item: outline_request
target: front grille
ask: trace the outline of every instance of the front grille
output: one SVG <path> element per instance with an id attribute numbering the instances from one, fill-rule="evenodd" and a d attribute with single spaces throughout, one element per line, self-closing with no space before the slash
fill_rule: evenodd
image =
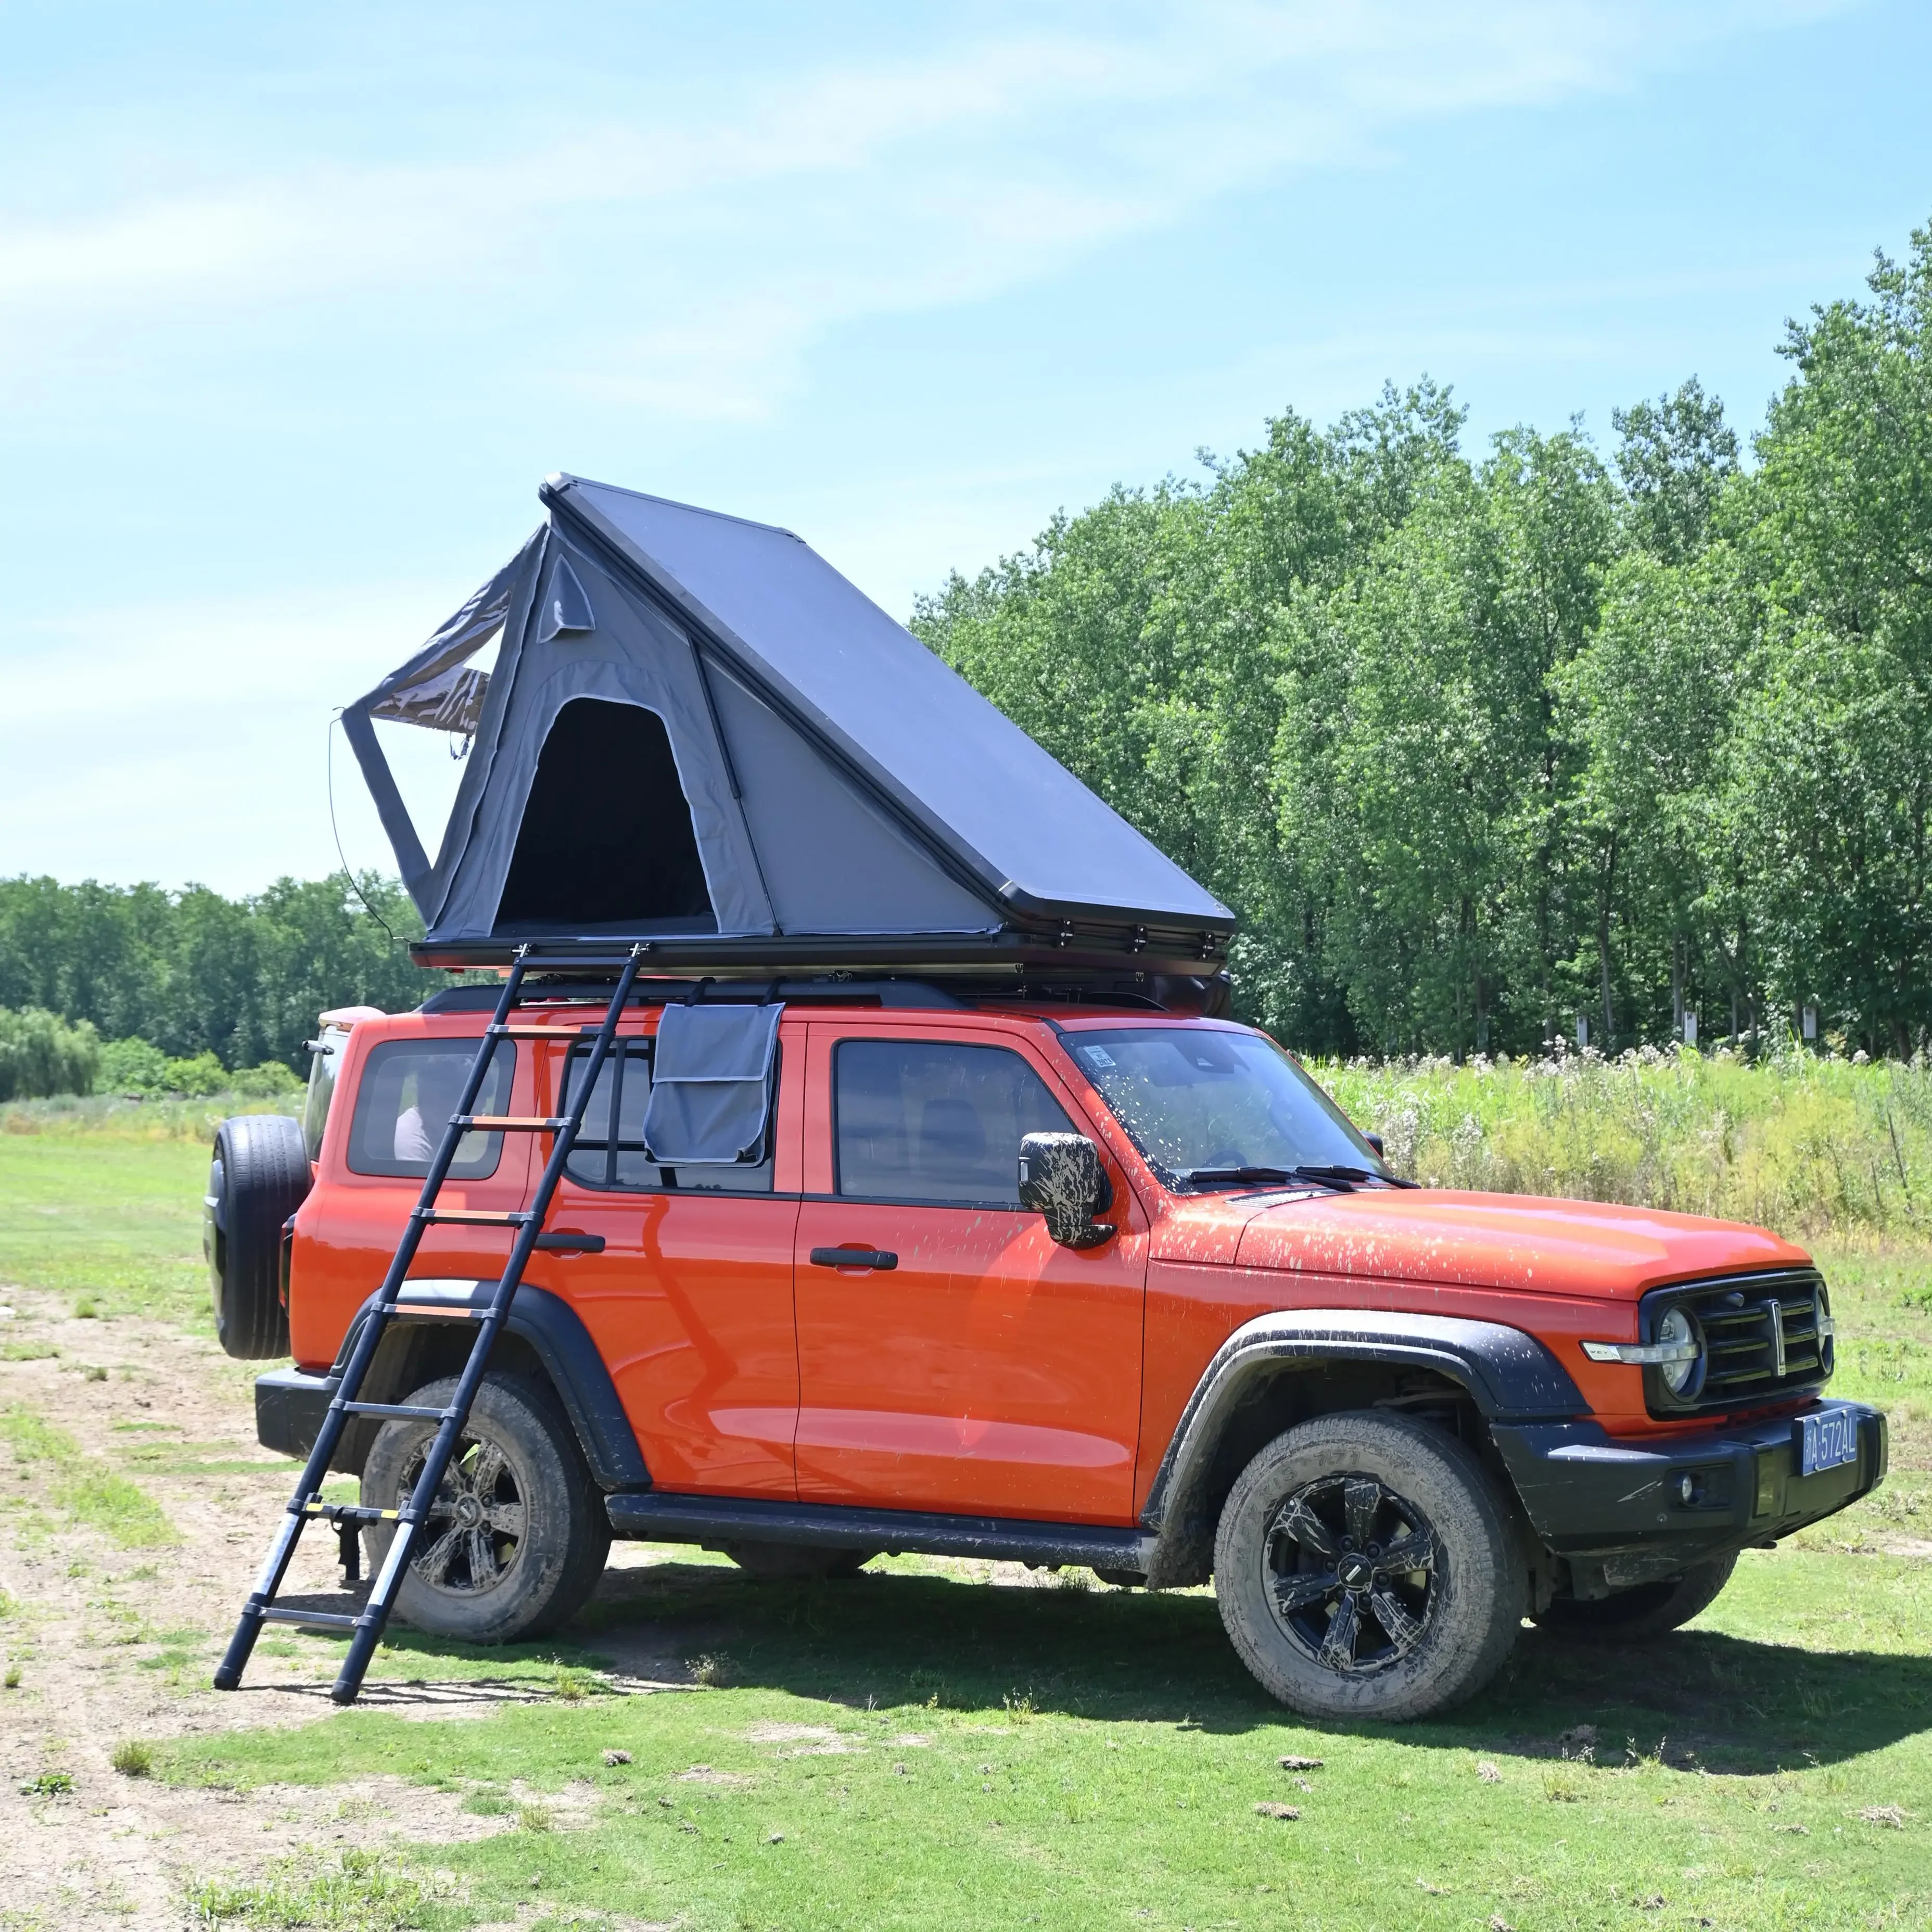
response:
<path id="1" fill-rule="evenodd" d="M 1646 1370 L 1646 1394 L 1652 1413 L 1665 1416 L 1733 1409 L 1787 1400 L 1816 1388 L 1828 1378 L 1834 1366 L 1828 1290 L 1816 1270 L 1799 1269 L 1682 1286 L 1654 1292 L 1643 1304 L 1642 1330 L 1650 1340 L 1669 1310 L 1681 1307 L 1689 1314 L 1705 1346 L 1701 1377 L 1680 1396 L 1672 1394 L 1655 1368 Z"/>

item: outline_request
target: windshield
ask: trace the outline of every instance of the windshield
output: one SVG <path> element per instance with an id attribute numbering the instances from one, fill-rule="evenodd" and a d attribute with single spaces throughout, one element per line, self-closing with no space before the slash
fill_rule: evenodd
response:
<path id="1" fill-rule="evenodd" d="M 1384 1178 L 1388 1170 L 1330 1100 L 1298 1066 L 1265 1037 L 1249 1032 L 1168 1026 L 1079 1032 L 1067 1040 L 1076 1060 L 1166 1186 L 1178 1190 L 1292 1177 L 1298 1169 Z"/>

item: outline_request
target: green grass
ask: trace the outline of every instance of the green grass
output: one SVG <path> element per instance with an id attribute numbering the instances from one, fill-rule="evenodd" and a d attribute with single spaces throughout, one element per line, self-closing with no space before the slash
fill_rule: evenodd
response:
<path id="1" fill-rule="evenodd" d="M 308 1861 L 290 1861 L 285 1868 L 266 1880 L 250 1883 L 209 1880 L 190 1888 L 186 1900 L 193 1925 L 254 1928 L 327 1927 L 346 1932 L 399 1932 L 408 1928 L 463 1922 L 439 1909 L 436 1897 L 444 1888 L 418 1877 L 392 1872 L 372 1853 L 351 1850 L 340 1854 L 332 1867 L 316 1873 Z"/>
<path id="2" fill-rule="evenodd" d="M 0 1281 L 94 1301 L 97 1313 L 147 1315 L 207 1327 L 207 1276 L 200 1253 L 201 1205 L 209 1157 L 207 1147 L 188 1140 L 0 1131 Z"/>
<path id="3" fill-rule="evenodd" d="M 140 1486 L 100 1460 L 86 1455 L 72 1437 L 25 1406 L 16 1404 L 0 1412 L 0 1441 L 8 1445 L 16 1466 L 31 1474 L 43 1468 L 52 1478 L 50 1498 L 77 1523 L 102 1532 L 124 1548 L 158 1547 L 179 1540 L 164 1512 Z"/>
<path id="4" fill-rule="evenodd" d="M 1210 1597 L 970 1585 L 962 1567 L 902 1558 L 854 1583 L 806 1588 L 754 1584 L 724 1563 L 688 1554 L 608 1575 L 597 1604 L 563 1640 L 488 1651 L 392 1630 L 371 1678 L 392 1690 L 419 1681 L 514 1697 L 474 1719 L 424 1724 L 363 1708 L 292 1731 L 254 1730 L 156 1746 L 153 1774 L 177 1782 L 348 1784 L 386 1771 L 460 1792 L 464 1809 L 511 1824 L 491 1840 L 290 1869 L 253 1885 L 208 1884 L 188 1902 L 205 1924 L 455 1926 L 482 1918 L 559 1925 L 598 1913 L 693 1928 L 1071 1925 L 1514 1928 L 1932 1924 L 1932 1564 L 1882 1551 L 1932 1532 L 1932 1249 L 1902 1208 L 1881 1223 L 1856 1211 L 1767 1216 L 1814 1244 L 1841 1322 L 1840 1390 L 1886 1406 L 1894 1424 L 1894 1474 L 1879 1495 L 1775 1553 L 1748 1555 L 1732 1588 L 1692 1630 L 1644 1650 L 1588 1652 L 1528 1633 L 1506 1676 L 1453 1720 L 1413 1727 L 1312 1730 L 1266 1701 L 1232 1657 Z M 206 1150 L 185 1138 L 0 1132 L 0 1276 L 207 1330 L 197 1222 Z M 1843 1160 L 1875 1090 L 1862 1068 L 1793 1072 L 1595 1069 L 1557 1090 L 1556 1146 L 1601 1129 L 1598 1190 L 1617 1198 L 1708 1134 L 1713 1099 L 1736 1124 L 1720 1172 L 1778 1176 L 1793 1161 Z M 1488 1179 L 1523 1178 L 1548 1095 L 1524 1075 L 1442 1072 L 1382 1076 L 1382 1098 L 1421 1093 L 1432 1110 L 1416 1144 L 1490 1148 Z M 113 1512 L 139 1486 L 18 1406 L 0 1413 L 0 1438 L 60 1507 Z M 209 1474 L 224 1448 L 150 1423 L 117 1433 L 113 1461 L 136 1473 Z M 654 1654 L 691 1662 L 708 1688 L 644 1697 L 612 1694 L 613 1660 L 642 1637 Z M 152 1667 L 185 1690 L 205 1682 L 217 1636 L 143 1630 Z M 307 1633 L 264 1644 L 260 1670 L 326 1678 L 344 1646 Z M 1558 1756 L 1557 1738 L 1584 1723 L 1598 1728 L 1592 1762 Z M 1288 1752 L 1325 1759 L 1304 1792 L 1275 1761 Z M 1691 1082 L 1677 1115 L 1650 1102 L 1674 1079 Z M 1905 1175 L 1916 1190 L 1923 1143 L 1901 1133 Z M 79 1466 L 124 1486 L 103 1497 L 76 1479 Z M 1294 1822 L 1257 1816 L 1266 1802 L 1300 1807 Z"/>
<path id="5" fill-rule="evenodd" d="M 732 1688 L 506 1707 L 482 1720 L 428 1725 L 364 1710 L 293 1732 L 253 1731 L 176 1744 L 158 1768 L 176 1780 L 335 1784 L 386 1772 L 461 1792 L 484 1816 L 548 1810 L 552 1824 L 418 1855 L 458 1876 L 478 1916 L 508 1917 L 535 1897 L 560 1920 L 593 1910 L 702 1928 L 1057 1925 L 1457 1927 L 1709 1923 L 1742 1928 L 1932 1922 L 1932 1569 L 1902 1561 L 1786 1552 L 1748 1557 L 1734 1587 L 1694 1630 L 1646 1650 L 1593 1652 L 1528 1633 L 1505 1678 L 1453 1719 L 1412 1727 L 1306 1727 L 1265 1700 L 1234 1660 L 1206 1595 L 992 1588 L 910 1563 L 853 1582 L 802 1589 L 754 1584 L 726 1568 L 680 1561 L 613 1574 L 592 1621 L 729 1652 Z M 1590 1760 L 1558 1755 L 1558 1738 L 1586 1723 L 1598 1734 Z M 1288 1753 L 1324 1759 L 1304 1790 L 1276 1760 Z M 1293 1823 L 1256 1816 L 1258 1803 L 1297 1804 Z M 1900 1806 L 1903 1829 L 1859 1816 Z"/>

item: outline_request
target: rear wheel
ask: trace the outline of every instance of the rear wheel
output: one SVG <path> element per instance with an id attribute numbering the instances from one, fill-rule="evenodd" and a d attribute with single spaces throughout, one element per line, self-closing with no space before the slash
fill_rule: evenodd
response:
<path id="1" fill-rule="evenodd" d="M 208 1262 L 218 1338 L 230 1356 L 248 1360 L 276 1358 L 290 1352 L 288 1314 L 280 1300 L 283 1227 L 310 1191 L 312 1173 L 300 1124 L 284 1115 L 232 1116 L 218 1128 L 208 1179 L 204 1222 L 204 1254 Z"/>
<path id="2" fill-rule="evenodd" d="M 603 1570 L 611 1537 L 608 1516 L 566 1419 L 544 1389 L 522 1378 L 491 1373 L 482 1381 L 456 1454 L 422 1526 L 396 1601 L 396 1613 L 422 1631 L 475 1642 L 500 1642 L 544 1634 L 565 1622 L 586 1602 Z M 371 1507 L 393 1509 L 406 1504 L 419 1478 L 437 1425 L 425 1420 L 397 1419 L 386 1422 L 374 1438 L 362 1474 L 362 1497 Z M 456 1392 L 454 1379 L 427 1384 L 406 1398 L 410 1406 L 446 1407 Z M 378 1570 L 395 1532 L 389 1526 L 372 1526 L 364 1534 Z"/>
<path id="3" fill-rule="evenodd" d="M 1557 1600 L 1535 1617 L 1539 1627 L 1567 1637 L 1606 1643 L 1638 1642 L 1660 1638 L 1700 1614 L 1713 1602 L 1728 1583 L 1738 1559 L 1736 1554 L 1688 1568 L 1681 1577 L 1626 1588 L 1604 1598 L 1592 1600 Z"/>
<path id="4" fill-rule="evenodd" d="M 1291 1430 L 1259 1451 L 1237 1481 L 1222 1510 L 1216 1545 L 1214 1581 L 1224 1624 L 1238 1652 L 1266 1690 L 1297 1710 L 1316 1718 L 1400 1720 L 1425 1716 L 1468 1697 L 1490 1679 L 1510 1652 L 1526 1605 L 1526 1571 L 1507 1511 L 1480 1462 L 1455 1438 L 1406 1418 L 1364 1413 L 1324 1418 Z"/>
<path id="5" fill-rule="evenodd" d="M 841 1579 L 854 1575 L 879 1552 L 867 1549 L 842 1549 L 760 1542 L 737 1542 L 720 1546 L 723 1553 L 750 1575 L 766 1580 L 810 1580 Z"/>

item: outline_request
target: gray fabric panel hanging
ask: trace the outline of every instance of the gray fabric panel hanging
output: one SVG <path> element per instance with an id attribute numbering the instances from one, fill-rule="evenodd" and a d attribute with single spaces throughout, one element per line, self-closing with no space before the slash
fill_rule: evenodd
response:
<path id="1" fill-rule="evenodd" d="M 754 1159 L 760 1154 L 770 1110 L 770 1088 L 782 1003 L 759 1005 L 671 1005 L 663 1010 L 653 1048 L 651 1091 L 641 1130 L 649 1159 L 656 1166 L 731 1166 Z"/>

